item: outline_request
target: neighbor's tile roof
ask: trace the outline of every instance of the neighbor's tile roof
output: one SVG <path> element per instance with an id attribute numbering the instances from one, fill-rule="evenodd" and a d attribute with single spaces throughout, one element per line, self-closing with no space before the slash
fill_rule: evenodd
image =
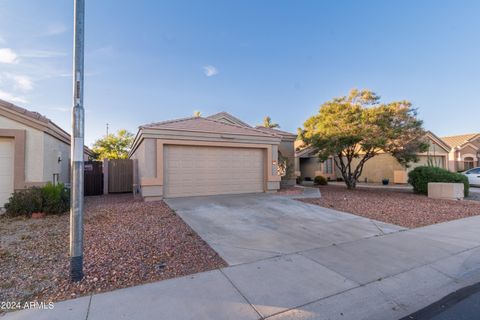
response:
<path id="1" fill-rule="evenodd" d="M 70 145 L 70 137 L 69 133 L 64 130 L 48 118 L 40 113 L 32 111 L 26 109 L 15 105 L 4 100 L 0 99 L 0 110 L 5 110 L 5 115 L 12 114 L 16 114 L 25 117 L 26 119 L 30 119 L 35 120 L 41 122 L 40 127 L 47 133 L 57 138 Z M 93 153 L 88 147 L 84 146 L 84 152 L 89 155 L 93 155 Z M 25 124 L 30 126 L 34 125 L 35 121 L 26 120 Z"/>
<path id="2" fill-rule="evenodd" d="M 27 110 L 27 109 L 20 107 L 6 101 L 0 99 L 0 107 L 16 113 L 21 114 L 25 116 L 45 123 L 52 123 L 51 120 L 37 112 Z"/>
<path id="3" fill-rule="evenodd" d="M 167 121 L 148 124 L 141 126 L 140 128 L 154 129 L 175 130 L 198 132 L 207 132 L 225 134 L 235 134 L 265 137 L 279 137 L 273 134 L 264 132 L 257 129 L 246 127 L 234 124 L 230 124 L 217 120 L 200 117 L 188 117 L 190 118 L 185 118 Z"/>
<path id="4" fill-rule="evenodd" d="M 474 137 L 478 135 L 478 133 L 473 133 L 469 134 L 466 134 L 453 136 L 441 137 L 441 139 L 451 147 L 454 148 L 462 145 L 467 142 Z"/>

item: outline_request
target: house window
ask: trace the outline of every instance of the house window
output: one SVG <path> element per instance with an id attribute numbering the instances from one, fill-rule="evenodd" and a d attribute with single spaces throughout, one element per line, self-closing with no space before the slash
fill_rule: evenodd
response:
<path id="1" fill-rule="evenodd" d="M 474 166 L 474 159 L 471 157 L 465 157 L 464 160 L 464 170 L 468 170 L 473 168 Z"/>
<path id="2" fill-rule="evenodd" d="M 328 159 L 324 161 L 323 169 L 324 173 L 328 174 L 332 174 L 333 172 L 333 159 L 331 158 Z"/>

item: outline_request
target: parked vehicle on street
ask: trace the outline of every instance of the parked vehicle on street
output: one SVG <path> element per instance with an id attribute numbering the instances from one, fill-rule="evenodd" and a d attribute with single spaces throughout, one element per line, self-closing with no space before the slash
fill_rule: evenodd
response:
<path id="1" fill-rule="evenodd" d="M 462 173 L 463 174 L 467 176 L 469 181 L 469 184 L 472 185 L 480 186 L 480 167 L 475 167 L 477 168 L 473 168 Z"/>

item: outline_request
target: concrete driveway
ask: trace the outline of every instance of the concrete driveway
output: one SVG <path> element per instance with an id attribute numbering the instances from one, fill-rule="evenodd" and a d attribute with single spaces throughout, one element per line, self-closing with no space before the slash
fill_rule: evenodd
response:
<path id="1" fill-rule="evenodd" d="M 249 194 L 245 195 L 230 195 L 166 199 L 167 204 L 206 241 L 215 250 L 220 254 L 229 265 L 240 264 L 281 255 L 303 251 L 385 234 L 401 230 L 401 227 L 384 223 L 294 200 L 286 197 L 264 194 Z"/>
<path id="2" fill-rule="evenodd" d="M 7 314 L 4 320 L 75 319 L 90 320 L 151 319 L 160 317 L 164 319 L 215 319 L 327 320 L 397 320 L 427 306 L 453 292 L 480 281 L 480 216 L 476 216 L 396 233 L 397 227 L 271 195 L 244 195 L 168 200 L 170 205 L 233 266 L 187 276 L 112 291 L 57 303 L 52 310 L 28 309 Z"/>

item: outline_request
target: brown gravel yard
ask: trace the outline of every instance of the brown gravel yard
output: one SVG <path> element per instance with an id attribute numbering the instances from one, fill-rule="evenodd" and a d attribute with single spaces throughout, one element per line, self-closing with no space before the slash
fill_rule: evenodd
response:
<path id="1" fill-rule="evenodd" d="M 44 219 L 0 218 L 0 301 L 56 301 L 72 298 L 94 292 L 105 291 L 165 279 L 182 276 L 226 266 L 225 262 L 187 225 L 162 201 L 150 202 L 134 201 L 132 195 L 111 195 L 87 198 L 85 220 L 85 243 L 84 264 L 85 278 L 81 282 L 73 284 L 68 281 L 69 262 L 68 253 L 68 237 L 69 219 L 68 214 L 60 216 L 48 216 Z"/>
<path id="2" fill-rule="evenodd" d="M 307 199 L 300 200 L 305 202 L 312 203 L 317 205 L 351 213 L 361 216 L 409 228 L 413 228 L 462 218 L 480 214 L 480 202 L 469 200 L 458 201 L 448 200 L 438 200 L 430 199 L 425 196 L 415 194 L 407 190 L 388 190 L 377 188 L 358 188 L 355 190 L 349 190 L 342 186 L 320 186 L 321 198 Z"/>
<path id="3" fill-rule="evenodd" d="M 293 186 L 291 187 L 283 187 L 277 191 L 276 195 L 298 195 L 303 193 L 305 188 Z"/>

